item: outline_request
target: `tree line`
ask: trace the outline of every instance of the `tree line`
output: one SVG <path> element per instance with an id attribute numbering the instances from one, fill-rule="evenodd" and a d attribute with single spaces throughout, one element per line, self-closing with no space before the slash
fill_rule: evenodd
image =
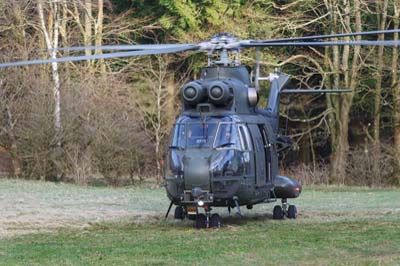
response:
<path id="1" fill-rule="evenodd" d="M 9 171 L 12 176 L 48 180 L 71 180 L 82 184 L 97 179 L 105 179 L 108 183 L 133 182 L 162 174 L 163 153 L 170 129 L 180 109 L 179 89 L 184 83 L 197 77 L 206 60 L 206 54 L 181 54 L 80 62 L 0 69 L 0 153 L 7 154 Z M 399 28 L 399 16 L 400 4 L 398 0 L 320 0 L 255 0 L 251 1 L 235 0 L 152 0 L 148 1 L 74 0 L 69 1 L 49 0 L 8 0 L 0 2 L 0 62 L 75 55 L 70 51 L 53 49 L 60 47 L 123 44 L 184 43 L 200 42 L 219 32 L 230 32 L 242 39 L 263 39 Z M 294 88 L 348 88 L 352 92 L 341 95 L 286 97 L 281 99 L 281 121 L 282 133 L 291 135 L 295 141 L 294 149 L 283 156 L 282 168 L 296 173 L 306 183 L 330 183 L 376 185 L 398 185 L 400 181 L 400 95 L 398 48 L 334 46 L 323 48 L 299 47 L 268 48 L 263 50 L 261 56 L 262 71 L 265 76 L 276 69 L 292 75 L 290 86 Z M 242 62 L 250 66 L 255 64 L 254 50 L 242 52 Z M 268 93 L 268 83 L 262 83 L 260 105 L 265 104 Z M 367 37 L 371 39 L 398 39 L 398 34 Z M 103 51 L 85 49 L 84 55 L 98 54 Z M 362 37 L 347 37 L 343 40 L 358 40 Z"/>

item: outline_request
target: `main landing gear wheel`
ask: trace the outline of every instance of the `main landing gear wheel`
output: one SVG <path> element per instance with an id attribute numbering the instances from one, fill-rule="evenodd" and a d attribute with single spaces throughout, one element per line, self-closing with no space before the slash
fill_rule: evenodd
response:
<path id="1" fill-rule="evenodd" d="M 196 229 L 208 228 L 207 227 L 207 219 L 206 215 L 202 214 L 198 214 L 196 215 L 196 219 L 195 223 Z"/>
<path id="2" fill-rule="evenodd" d="M 284 213 L 282 207 L 278 205 L 276 205 L 273 210 L 273 219 L 283 219 L 284 215 Z"/>
<path id="3" fill-rule="evenodd" d="M 183 220 L 185 216 L 185 214 L 184 210 L 182 206 L 177 206 L 175 209 L 174 214 L 174 218 L 177 219 Z"/>
<path id="4" fill-rule="evenodd" d="M 297 209 L 295 205 L 289 205 L 287 213 L 287 217 L 290 219 L 296 219 L 297 215 Z"/>
<path id="5" fill-rule="evenodd" d="M 220 228 L 220 224 L 221 224 L 220 220 L 220 216 L 216 213 L 211 215 L 209 227 L 212 228 L 216 228 L 214 229 Z"/>

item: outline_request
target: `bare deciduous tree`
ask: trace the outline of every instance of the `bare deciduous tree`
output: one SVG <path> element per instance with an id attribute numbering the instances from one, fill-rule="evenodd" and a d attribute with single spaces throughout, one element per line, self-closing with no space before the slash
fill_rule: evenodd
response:
<path id="1" fill-rule="evenodd" d="M 339 96 L 327 96 L 329 106 L 335 110 L 331 118 L 331 143 L 333 151 L 331 163 L 331 175 L 343 183 L 346 175 L 346 165 L 349 148 L 348 136 L 349 132 L 350 111 L 355 92 L 359 82 L 359 72 L 362 64 L 360 64 L 360 46 L 354 46 L 351 57 L 350 56 L 351 48 L 345 45 L 341 51 L 336 45 L 332 49 L 332 53 L 333 63 L 327 65 L 331 66 L 331 72 L 335 74 L 332 83 L 333 87 L 338 88 L 346 87 L 353 92 Z M 349 0 L 343 0 L 339 1 L 325 1 L 327 7 L 330 11 L 333 22 L 333 30 L 339 32 L 341 29 L 347 32 L 351 31 L 351 27 L 352 23 L 349 15 L 352 8 L 351 4 Z M 354 6 L 353 6 L 355 17 L 355 31 L 358 32 L 362 31 L 360 0 L 354 0 Z M 362 39 L 358 35 L 357 40 Z M 346 40 L 351 39 L 347 36 Z"/>
<path id="2" fill-rule="evenodd" d="M 51 6 L 47 21 L 48 21 L 48 25 L 46 25 L 42 0 L 38 0 L 37 6 L 41 25 L 44 36 L 49 54 L 52 59 L 57 59 L 57 51 L 59 40 L 59 32 L 60 18 L 58 9 L 58 5 L 59 5 L 57 0 L 53 0 L 49 3 L 53 6 Z M 52 71 L 52 77 L 54 84 L 53 90 L 54 108 L 54 123 L 55 135 L 57 146 L 59 150 L 61 149 L 61 136 L 62 132 L 61 115 L 61 99 L 60 88 L 61 90 L 59 71 L 57 62 L 51 63 Z M 57 178 L 59 178 L 61 173 L 57 172 Z M 56 151 L 59 153 L 61 151 Z"/>
<path id="3" fill-rule="evenodd" d="M 374 131 L 373 139 L 373 153 L 375 157 L 375 160 L 373 160 L 373 175 L 380 181 L 380 168 L 379 170 L 381 146 L 380 141 L 380 124 L 381 115 L 382 87 L 382 82 L 384 62 L 384 46 L 378 46 L 377 58 L 376 81 L 374 96 L 374 116 L 373 133 Z M 378 29 L 382 30 L 386 29 L 386 25 L 388 5 L 388 0 L 377 0 L 376 3 L 378 14 Z M 384 34 L 380 34 L 378 40 L 384 40 L 385 38 Z"/>

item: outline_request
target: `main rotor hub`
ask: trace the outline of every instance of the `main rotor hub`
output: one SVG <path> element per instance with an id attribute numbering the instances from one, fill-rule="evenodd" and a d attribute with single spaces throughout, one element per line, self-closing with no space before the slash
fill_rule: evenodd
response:
<path id="1" fill-rule="evenodd" d="M 224 32 L 213 35 L 209 41 L 203 42 L 199 44 L 200 50 L 207 51 L 209 56 L 208 65 L 210 66 L 214 64 L 227 66 L 228 65 L 240 65 L 240 42 L 234 34 Z M 211 56 L 215 53 L 219 53 L 219 60 L 211 60 Z M 235 54 L 235 59 L 229 58 L 229 54 Z"/>
<path id="2" fill-rule="evenodd" d="M 234 34 L 223 32 L 224 33 L 219 33 L 212 36 L 210 40 L 211 43 L 214 44 L 231 44 L 235 42 L 237 42 L 237 38 Z"/>
<path id="3" fill-rule="evenodd" d="M 209 41 L 206 41 L 199 44 L 200 46 L 200 50 L 203 50 L 208 51 L 212 53 L 215 51 L 228 50 L 239 50 L 240 46 L 240 43 L 237 38 L 234 34 L 228 33 L 222 32 L 224 33 L 219 33 L 212 36 Z"/>

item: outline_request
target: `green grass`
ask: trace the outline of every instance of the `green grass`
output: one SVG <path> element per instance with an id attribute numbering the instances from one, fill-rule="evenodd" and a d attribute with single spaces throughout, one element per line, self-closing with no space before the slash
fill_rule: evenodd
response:
<path id="1" fill-rule="evenodd" d="M 277 265 L 380 265 L 384 264 L 395 265 L 400 262 L 400 223 L 392 221 L 368 221 L 315 223 L 299 223 L 290 221 L 278 222 L 254 220 L 249 219 L 245 221 L 231 221 L 235 226 L 230 225 L 218 230 L 204 230 L 200 231 L 193 229 L 187 224 L 185 226 L 168 223 L 154 223 L 149 225 L 137 224 L 103 224 L 84 231 L 72 231 L 64 230 L 55 234 L 37 234 L 14 238 L 0 242 L 0 265 Z M 225 218 L 225 223 L 231 222 Z"/>
<path id="2" fill-rule="evenodd" d="M 27 188 L 30 198 L 43 200 L 43 205 L 48 200 L 53 200 L 52 207 L 59 207 L 57 203 L 68 199 L 66 209 L 70 207 L 79 210 L 76 205 L 89 204 L 92 211 L 115 207 L 127 211 L 128 215 L 109 221 L 91 222 L 91 226 L 82 228 L 71 228 L 67 226 L 45 233 L 17 234 L 0 240 L 0 265 L 400 265 L 400 190 L 339 187 L 321 187 L 305 188 L 303 195 L 294 201 L 298 207 L 300 214 L 297 220 L 274 221 L 270 218 L 273 204 L 257 205 L 252 211 L 244 210 L 245 218 L 229 216 L 225 210 L 217 209 L 222 215 L 223 228 L 216 230 L 196 230 L 190 221 L 175 221 L 171 218 L 165 221 L 161 218 L 168 204 L 163 189 L 135 188 L 103 188 L 79 187 L 67 185 L 57 186 L 49 183 L 0 181 L 0 194 L 7 186 L 15 191 L 6 195 L 18 195 L 19 199 L 24 197 L 23 191 Z M 116 201 L 115 206 L 108 205 L 110 197 Z M 152 216 L 140 215 L 141 207 L 146 214 L 151 212 Z M 69 197 L 76 197 L 77 204 Z M 13 207 L 19 208 L 16 200 Z"/>

